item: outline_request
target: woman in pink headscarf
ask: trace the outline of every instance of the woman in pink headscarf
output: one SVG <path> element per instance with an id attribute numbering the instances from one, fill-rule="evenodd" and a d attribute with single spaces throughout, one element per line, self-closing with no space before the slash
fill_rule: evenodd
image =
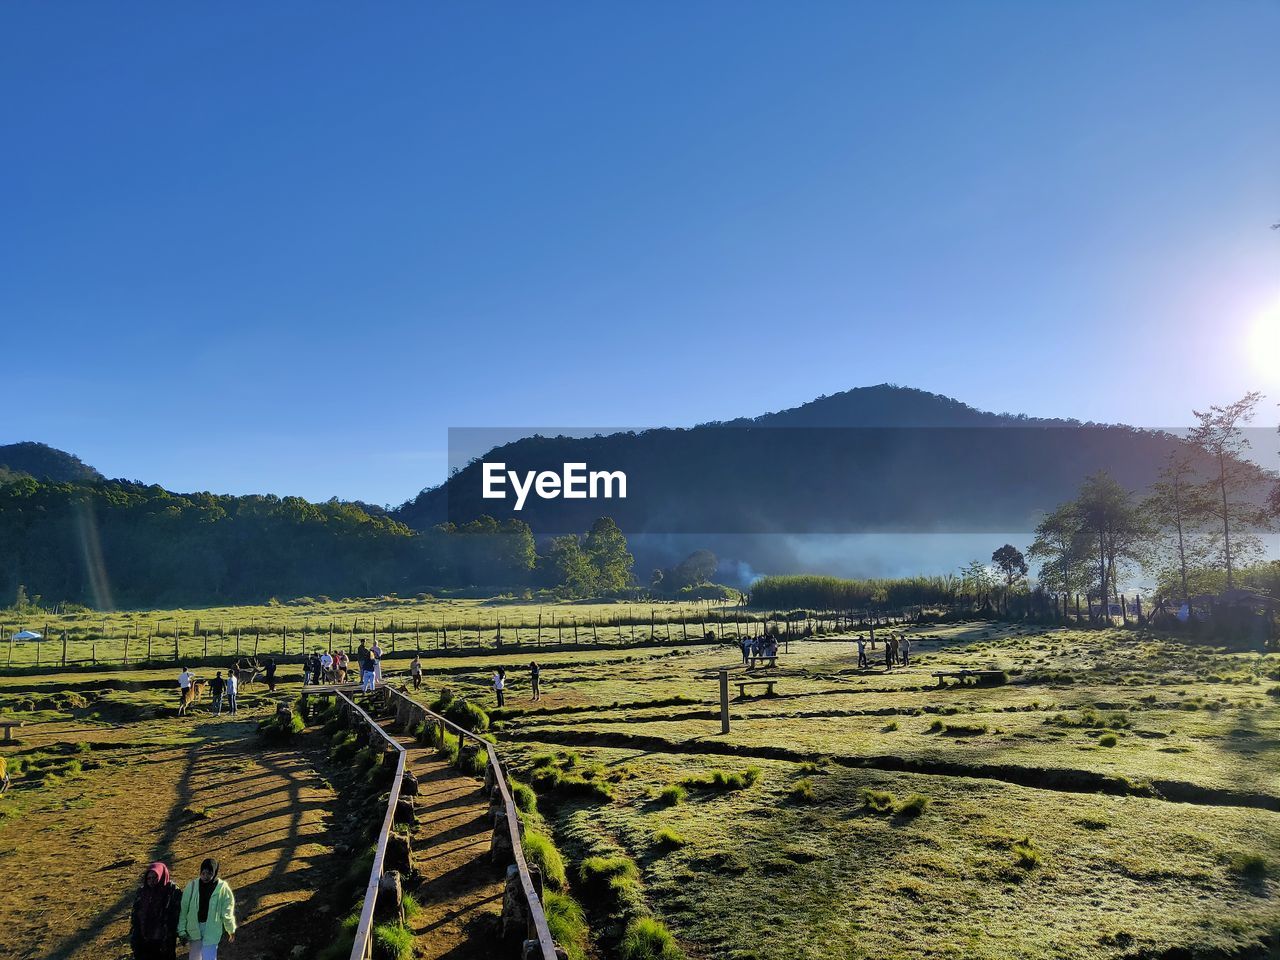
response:
<path id="1" fill-rule="evenodd" d="M 131 947 L 135 960 L 174 960 L 182 894 L 171 880 L 168 867 L 163 862 L 154 862 L 145 870 L 133 907 L 131 925 Z"/>

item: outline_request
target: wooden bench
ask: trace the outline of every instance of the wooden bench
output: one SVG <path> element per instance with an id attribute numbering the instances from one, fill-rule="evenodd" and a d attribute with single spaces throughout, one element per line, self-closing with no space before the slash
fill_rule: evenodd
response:
<path id="1" fill-rule="evenodd" d="M 0 742 L 7 743 L 11 743 L 15 742 L 12 732 L 15 727 L 23 727 L 24 721 L 0 721 L 0 726 L 4 731 L 4 737 Z"/>
<path id="2" fill-rule="evenodd" d="M 739 699 L 746 699 L 745 688 L 749 686 L 765 686 L 766 690 L 762 696 L 767 697 L 771 697 L 775 696 L 774 687 L 776 680 L 764 680 L 760 681 L 744 681 L 736 682 L 739 692 Z"/>
<path id="3" fill-rule="evenodd" d="M 962 669 L 953 671 L 936 671 L 931 674 L 937 678 L 939 687 L 944 687 L 946 678 L 956 678 L 962 682 L 969 677 L 975 677 L 980 682 L 1003 680 L 1006 676 L 1005 670 L 988 670 Z"/>

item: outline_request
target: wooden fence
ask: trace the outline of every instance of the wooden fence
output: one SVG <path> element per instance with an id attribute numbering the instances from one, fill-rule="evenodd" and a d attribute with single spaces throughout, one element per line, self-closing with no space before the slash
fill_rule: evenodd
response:
<path id="1" fill-rule="evenodd" d="M 541 898 L 541 877 L 530 870 L 522 845 L 520 819 L 497 750 L 493 744 L 428 709 L 402 692 L 383 686 L 382 690 L 392 697 L 396 707 L 398 721 L 404 729 L 411 729 L 420 722 L 433 722 L 442 736 L 447 731 L 457 735 L 460 743 L 469 742 L 486 755 L 485 786 L 500 809 L 500 815 L 495 816 L 495 833 L 505 830 L 521 894 L 524 901 L 527 930 L 523 956 L 540 960 L 557 960 L 556 948 L 550 932 Z"/>
<path id="2" fill-rule="evenodd" d="M 406 753 L 403 747 L 372 718 L 350 698 L 340 691 L 333 691 L 351 719 L 358 718 L 368 726 L 372 736 L 380 737 L 391 748 L 397 751 L 396 769 L 390 790 L 386 812 L 377 840 L 373 862 L 352 950 L 349 960 L 365 960 L 372 956 L 374 917 L 388 844 L 392 831 L 406 764 Z"/>

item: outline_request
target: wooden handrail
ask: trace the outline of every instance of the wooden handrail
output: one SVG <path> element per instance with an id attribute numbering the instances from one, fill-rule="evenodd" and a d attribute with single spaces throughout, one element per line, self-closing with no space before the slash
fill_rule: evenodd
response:
<path id="1" fill-rule="evenodd" d="M 403 692 L 387 686 L 385 690 L 459 736 L 473 742 L 485 750 L 489 769 L 493 771 L 493 779 L 502 799 L 515 863 L 529 912 L 530 920 L 538 944 L 540 960 L 557 960 L 557 955 L 544 910 L 531 876 L 522 846 L 518 814 L 495 745 L 432 711 Z"/>
<path id="2" fill-rule="evenodd" d="M 391 787 L 386 812 L 375 850 L 373 862 L 358 925 L 356 929 L 350 960 L 366 960 L 372 953 L 373 919 L 386 852 L 394 821 L 407 755 L 405 749 L 359 706 L 345 694 L 340 691 L 334 691 L 335 695 L 347 704 L 350 709 L 367 723 L 369 727 L 398 752 L 397 766 Z"/>

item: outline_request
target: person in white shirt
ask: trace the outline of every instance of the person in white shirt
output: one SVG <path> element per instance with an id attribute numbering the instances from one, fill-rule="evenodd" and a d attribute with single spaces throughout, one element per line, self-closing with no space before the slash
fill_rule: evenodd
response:
<path id="1" fill-rule="evenodd" d="M 320 661 L 322 674 L 322 679 L 327 682 L 332 682 L 333 657 L 327 651 L 321 655 Z"/>
<path id="2" fill-rule="evenodd" d="M 228 675 L 226 685 L 226 692 L 230 714 L 235 714 L 237 710 L 238 676 L 236 670 L 231 670 Z"/>
<path id="3" fill-rule="evenodd" d="M 858 661 L 858 667 L 861 669 L 869 668 L 869 661 L 866 650 L 866 643 L 864 637 L 860 636 L 857 639 Z"/>
<path id="4" fill-rule="evenodd" d="M 178 677 L 180 711 L 187 697 L 187 693 L 194 678 L 184 665 Z"/>
<path id="5" fill-rule="evenodd" d="M 505 671 L 500 667 L 493 677 L 492 685 L 497 697 L 497 706 L 502 708 L 505 704 L 505 699 L 504 695 L 505 689 Z"/>
<path id="6" fill-rule="evenodd" d="M 374 682 L 375 686 L 382 682 L 381 665 L 381 661 L 383 654 L 383 649 L 376 641 L 370 651 L 372 656 L 374 665 Z"/>

